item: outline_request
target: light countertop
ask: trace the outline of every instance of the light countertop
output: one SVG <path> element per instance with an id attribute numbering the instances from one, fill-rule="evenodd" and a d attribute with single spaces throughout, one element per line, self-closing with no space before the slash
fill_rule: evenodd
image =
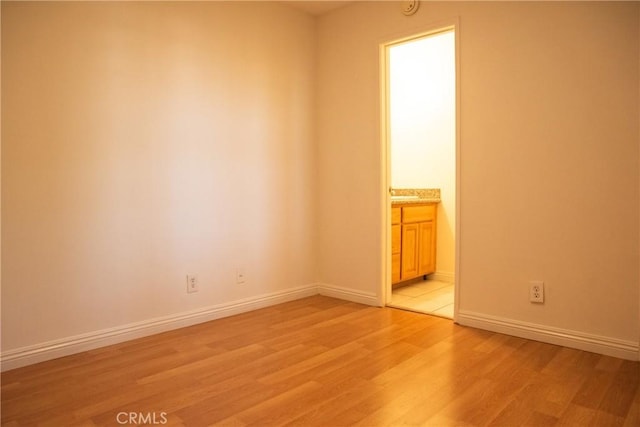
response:
<path id="1" fill-rule="evenodd" d="M 440 189 L 429 188 L 401 189 L 394 189 L 391 190 L 391 200 L 392 206 L 419 204 L 430 203 L 441 203 L 440 193 Z"/>

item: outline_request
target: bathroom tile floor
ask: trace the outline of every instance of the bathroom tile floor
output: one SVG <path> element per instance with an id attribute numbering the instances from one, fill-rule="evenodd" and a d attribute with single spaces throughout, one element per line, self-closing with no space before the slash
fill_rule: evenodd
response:
<path id="1" fill-rule="evenodd" d="M 391 307 L 429 314 L 451 319 L 453 318 L 454 288 L 453 284 L 445 282 L 433 280 L 420 280 L 398 288 L 394 288 L 392 292 L 392 300 L 388 305 Z"/>

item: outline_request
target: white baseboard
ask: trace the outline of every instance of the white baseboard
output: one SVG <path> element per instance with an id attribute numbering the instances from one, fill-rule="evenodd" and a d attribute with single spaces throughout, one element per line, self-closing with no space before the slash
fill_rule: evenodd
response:
<path id="1" fill-rule="evenodd" d="M 455 281 L 455 273 L 451 272 L 437 271 L 436 272 L 430 275 L 429 274 L 429 279 L 453 284 Z"/>
<path id="2" fill-rule="evenodd" d="M 318 284 L 318 293 L 322 295 L 331 297 L 372 306 L 380 306 L 378 295 L 374 293 L 363 292 L 327 284 Z"/>
<path id="3" fill-rule="evenodd" d="M 459 324 L 533 340 L 564 346 L 634 361 L 640 360 L 640 343 L 601 336 L 525 322 L 467 311 L 459 310 L 456 319 Z"/>
<path id="4" fill-rule="evenodd" d="M 152 319 L 42 343 L 0 353 L 0 359 L 1 371 L 8 370 L 89 350 L 159 333 L 242 313 L 269 306 L 318 294 L 317 284 L 313 284 L 287 290 L 212 306 L 196 310 Z"/>
<path id="5" fill-rule="evenodd" d="M 378 295 L 326 284 L 311 284 L 287 290 L 217 305 L 191 311 L 74 336 L 7 351 L 0 354 L 1 372 L 12 369 L 142 337 L 234 315 L 277 304 L 319 294 L 345 300 L 372 306 L 379 306 Z M 502 318 L 466 311 L 459 311 L 456 319 L 459 324 L 497 332 L 631 360 L 640 360 L 640 343 L 587 334 Z"/>

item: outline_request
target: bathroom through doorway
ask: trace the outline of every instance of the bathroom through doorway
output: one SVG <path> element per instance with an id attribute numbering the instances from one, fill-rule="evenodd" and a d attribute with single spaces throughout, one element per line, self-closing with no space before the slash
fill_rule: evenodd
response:
<path id="1" fill-rule="evenodd" d="M 418 210 L 417 206 L 433 206 L 433 249 L 428 249 L 430 237 L 420 233 L 432 232 L 420 222 L 419 227 L 405 221 L 394 223 L 387 231 L 387 258 L 385 285 L 386 305 L 454 319 L 455 309 L 457 257 L 458 177 L 458 94 L 456 34 L 456 24 L 384 44 L 382 48 L 384 84 L 383 97 L 383 125 L 387 163 L 386 168 L 386 183 L 390 193 L 387 199 L 387 218 L 405 218 L 407 213 Z M 414 258 L 420 263 L 420 257 L 429 250 L 433 251 L 433 265 L 424 276 L 403 275 Z M 411 199 L 413 194 L 429 194 L 430 198 Z M 397 272 L 402 269 L 402 278 Z"/>

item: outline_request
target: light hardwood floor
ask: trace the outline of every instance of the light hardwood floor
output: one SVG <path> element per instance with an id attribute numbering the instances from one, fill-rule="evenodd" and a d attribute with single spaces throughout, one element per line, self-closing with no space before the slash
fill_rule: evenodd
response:
<path id="1" fill-rule="evenodd" d="M 2 373 L 2 425 L 103 426 L 129 420 L 129 414 L 164 425 L 279 426 L 477 426 L 486 425 L 519 426 L 567 425 L 574 426 L 640 426 L 640 364 L 633 362 L 455 325 L 449 320 L 391 308 L 375 308 L 321 296 L 316 296 Z"/>

